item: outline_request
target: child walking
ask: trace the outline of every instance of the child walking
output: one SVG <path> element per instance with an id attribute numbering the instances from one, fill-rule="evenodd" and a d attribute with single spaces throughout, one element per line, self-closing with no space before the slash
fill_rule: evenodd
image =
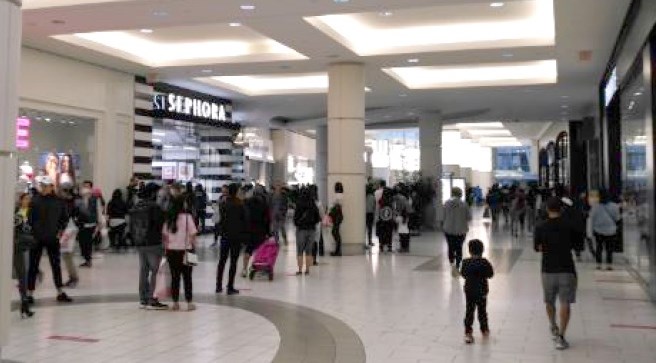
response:
<path id="1" fill-rule="evenodd" d="M 396 218 L 398 229 L 398 233 L 400 242 L 400 246 L 399 253 L 409 253 L 410 243 L 410 232 L 408 222 L 409 224 L 409 217 L 407 211 L 403 210 Z"/>
<path id="2" fill-rule="evenodd" d="M 470 344 L 474 343 L 473 333 L 474 313 L 478 310 L 478 318 L 482 334 L 485 338 L 489 336 L 489 329 L 487 313 L 487 297 L 489 290 L 488 283 L 488 279 L 492 278 L 494 274 L 492 266 L 488 260 L 482 257 L 484 250 L 484 246 L 482 242 L 476 239 L 469 241 L 468 247 L 471 257 L 462 261 L 461 275 L 465 280 L 464 290 L 466 298 L 466 313 L 464 321 L 465 329 L 465 343 Z"/>

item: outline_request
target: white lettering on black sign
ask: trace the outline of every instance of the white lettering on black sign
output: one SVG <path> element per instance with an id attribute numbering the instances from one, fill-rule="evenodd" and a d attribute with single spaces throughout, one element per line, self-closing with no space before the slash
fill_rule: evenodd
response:
<path id="1" fill-rule="evenodd" d="M 166 111 L 171 113 L 175 113 L 202 118 L 215 121 L 227 121 L 225 106 L 226 105 L 183 96 L 172 93 L 167 94 L 169 95 L 155 95 L 153 101 L 154 110 Z"/>

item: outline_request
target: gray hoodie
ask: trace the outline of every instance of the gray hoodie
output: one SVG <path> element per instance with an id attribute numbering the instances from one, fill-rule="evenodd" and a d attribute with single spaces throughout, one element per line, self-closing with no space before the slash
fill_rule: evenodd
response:
<path id="1" fill-rule="evenodd" d="M 467 204 L 458 198 L 450 198 L 444 205 L 444 215 L 443 230 L 446 234 L 462 236 L 467 234 L 468 230 L 468 225 L 472 218 L 470 210 Z"/>

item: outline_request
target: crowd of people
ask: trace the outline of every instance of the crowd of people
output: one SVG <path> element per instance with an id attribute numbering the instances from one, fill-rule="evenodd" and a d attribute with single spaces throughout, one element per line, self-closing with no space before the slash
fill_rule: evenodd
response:
<path id="1" fill-rule="evenodd" d="M 235 281 L 241 255 L 242 277 L 248 277 L 251 262 L 259 247 L 272 240 L 276 246 L 288 244 L 286 226 L 290 209 L 294 210 L 293 221 L 296 232 L 297 275 L 309 275 L 311 267 L 324 252 L 324 229 L 330 230 L 334 247 L 331 256 L 342 256 L 341 227 L 344 221 L 342 206 L 344 187 L 340 182 L 334 185 L 333 199 L 328 207 L 321 206 L 316 185 L 288 188 L 278 183 L 270 192 L 260 185 L 233 183 L 222 187 L 220 197 L 210 202 L 203 186 L 145 183 L 133 178 L 125 190 L 116 189 L 107 203 L 92 181 L 84 181 L 78 188 L 57 186 L 49 176 L 40 176 L 33 189 L 18 198 L 15 216 L 14 272 L 21 297 L 21 316 L 31 317 L 35 290 L 41 277 L 40 262 L 44 249 L 48 255 L 58 302 L 65 303 L 72 301 L 63 288 L 76 288 L 79 276 L 73 257 L 74 245 L 77 240 L 83 262 L 79 268 L 93 268 L 93 251 L 103 245 L 119 252 L 133 246 L 139 255 L 139 296 L 142 309 L 181 311 L 180 290 L 183 285 L 187 311 L 195 310 L 193 299 L 193 268 L 197 263 L 197 236 L 207 231 L 206 219 L 214 221 L 214 242 L 209 247 L 219 248 L 215 293 L 239 294 Z M 570 305 L 576 301 L 577 277 L 572 250 L 579 261 L 587 244 L 597 263 L 597 269 L 613 270 L 613 253 L 617 249 L 621 215 L 620 209 L 604 190 L 571 197 L 564 187 L 548 190 L 535 187 L 493 185 L 486 194 L 484 216 L 491 219 L 492 228 L 499 228 L 501 221 L 514 237 L 532 230 L 535 250 L 542 254 L 542 281 L 547 314 L 557 350 L 569 347 L 565 335 L 570 317 Z M 484 338 L 490 334 L 487 312 L 488 279 L 494 276 L 493 265 L 483 257 L 484 243 L 475 239 L 468 242 L 469 258 L 463 258 L 463 248 L 472 218 L 471 198 L 463 198 L 463 190 L 453 187 L 450 199 L 444 202 L 442 227 L 447 243 L 448 257 L 453 278 L 465 278 L 466 315 L 464 321 L 466 343 L 474 343 L 473 322 L 476 311 Z M 421 184 L 388 187 L 383 180 L 366 184 L 366 226 L 365 249 L 373 248 L 373 233 L 377 235 L 381 254 L 391 252 L 394 236 L 398 236 L 400 254 L 409 252 L 411 234 L 420 228 L 424 204 L 435 196 L 426 194 Z M 173 303 L 171 308 L 162 302 L 160 272 L 165 266 L 170 272 L 170 280 L 166 282 Z M 64 283 L 61 265 L 62 259 L 69 279 Z M 228 276 L 224 291 L 224 272 L 228 264 Z M 560 301 L 560 311 L 556 315 L 556 300 Z M 210 205 L 212 216 L 206 214 Z"/>

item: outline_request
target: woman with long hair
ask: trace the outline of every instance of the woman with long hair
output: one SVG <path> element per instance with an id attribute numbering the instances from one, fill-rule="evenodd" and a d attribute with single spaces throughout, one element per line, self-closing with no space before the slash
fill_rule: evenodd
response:
<path id="1" fill-rule="evenodd" d="M 54 152 L 49 152 L 46 157 L 44 169 L 45 175 L 49 177 L 54 183 L 55 189 L 59 188 L 57 183 L 58 181 L 59 167 L 59 159 L 58 155 Z"/>
<path id="2" fill-rule="evenodd" d="M 240 293 L 234 286 L 234 282 L 236 273 L 238 260 L 242 245 L 246 243 L 249 239 L 247 214 L 245 205 L 238 195 L 240 189 L 238 184 L 234 183 L 227 186 L 227 196 L 224 201 L 220 204 L 222 240 L 220 244 L 220 256 L 219 263 L 217 267 L 216 293 L 223 293 L 223 276 L 228 257 L 230 261 L 229 273 L 226 294 L 231 295 Z"/>
<path id="3" fill-rule="evenodd" d="M 124 236 L 126 227 L 126 216 L 128 212 L 128 207 L 123 198 L 121 189 L 115 189 L 112 195 L 112 197 L 107 206 L 107 210 L 109 229 L 109 236 L 112 248 L 119 250 L 123 248 L 127 249 Z"/>
<path id="4" fill-rule="evenodd" d="M 70 154 L 64 154 L 60 160 L 60 171 L 58 175 L 58 180 L 57 185 L 61 187 L 71 187 L 75 185 L 76 181 L 75 166 L 74 168 L 73 156 Z"/>
<path id="5" fill-rule="evenodd" d="M 180 287 L 180 278 L 184 283 L 185 296 L 188 311 L 195 310 L 195 306 L 192 302 L 193 298 L 192 291 L 192 275 L 193 267 L 185 263 L 185 255 L 186 251 L 195 249 L 196 241 L 197 229 L 191 214 L 186 211 L 184 199 L 180 198 L 174 198 L 171 203 L 171 207 L 166 217 L 162 232 L 166 256 L 170 267 L 172 280 L 171 287 L 171 293 L 173 302 L 172 311 L 180 311 L 179 299 Z"/>

